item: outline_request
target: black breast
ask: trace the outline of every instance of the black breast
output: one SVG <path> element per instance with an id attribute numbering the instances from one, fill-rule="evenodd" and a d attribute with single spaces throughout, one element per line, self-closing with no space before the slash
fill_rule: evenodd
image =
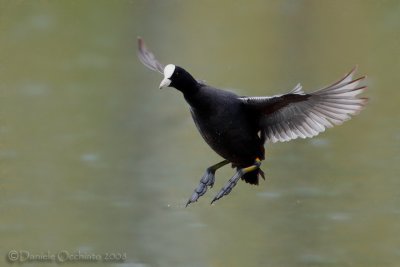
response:
<path id="1" fill-rule="evenodd" d="M 194 96 L 185 98 L 190 105 L 193 119 L 199 131 L 204 139 L 214 151 L 224 158 L 237 165 L 242 165 L 251 164 L 256 157 L 264 158 L 264 151 L 262 142 L 257 133 L 259 129 L 257 120 L 251 112 L 247 110 L 235 94 L 209 87 L 204 87 Z"/>

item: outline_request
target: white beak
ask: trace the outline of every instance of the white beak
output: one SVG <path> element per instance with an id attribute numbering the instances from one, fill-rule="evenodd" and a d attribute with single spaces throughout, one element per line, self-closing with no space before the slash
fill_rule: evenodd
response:
<path id="1" fill-rule="evenodd" d="M 167 78 L 164 78 L 161 82 L 159 86 L 160 90 L 161 89 L 170 85 L 171 84 L 171 80 Z"/>

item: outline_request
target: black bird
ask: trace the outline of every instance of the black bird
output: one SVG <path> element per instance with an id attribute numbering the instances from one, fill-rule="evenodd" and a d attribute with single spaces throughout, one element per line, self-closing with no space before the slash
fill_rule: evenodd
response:
<path id="1" fill-rule="evenodd" d="M 203 138 L 213 150 L 225 160 L 207 168 L 198 185 L 185 206 L 197 201 L 214 183 L 216 170 L 229 163 L 238 170 L 235 174 L 216 195 L 210 204 L 229 194 L 240 178 L 250 184 L 258 185 L 260 176 L 265 179 L 263 171 L 259 168 L 264 157 L 264 142 L 270 142 L 287 141 L 298 138 L 312 137 L 335 125 L 339 125 L 361 111 L 368 99 L 357 97 L 367 88 L 358 84 L 367 77 L 353 78 L 356 68 L 352 70 L 340 80 L 326 87 L 310 93 L 305 93 L 299 84 L 286 94 L 273 96 L 249 97 L 239 96 L 231 92 L 215 88 L 195 79 L 191 74 L 181 67 L 171 64 L 164 66 L 157 61 L 154 56 L 147 48 L 143 40 L 139 36 L 138 41 L 138 57 L 145 66 L 164 75 L 159 87 L 173 87 L 180 91 L 189 105 L 191 114 L 196 125 Z"/>

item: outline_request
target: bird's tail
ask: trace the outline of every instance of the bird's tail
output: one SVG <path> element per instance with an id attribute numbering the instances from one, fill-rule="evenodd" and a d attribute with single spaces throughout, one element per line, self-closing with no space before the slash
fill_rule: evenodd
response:
<path id="1" fill-rule="evenodd" d="M 255 170 L 247 173 L 242 176 L 242 180 L 243 180 L 247 183 L 257 185 L 259 184 L 259 179 L 260 177 L 264 179 L 265 181 L 265 176 L 263 171 L 259 168 Z"/>

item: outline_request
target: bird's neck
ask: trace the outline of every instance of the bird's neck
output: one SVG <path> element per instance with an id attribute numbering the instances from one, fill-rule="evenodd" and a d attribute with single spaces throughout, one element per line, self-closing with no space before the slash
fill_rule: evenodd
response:
<path id="1" fill-rule="evenodd" d="M 198 82 L 189 74 L 190 75 L 186 75 L 179 80 L 179 83 L 174 86 L 176 89 L 180 91 L 184 94 L 185 98 L 195 94 L 198 92 L 200 86 Z"/>
<path id="2" fill-rule="evenodd" d="M 187 90 L 183 93 L 186 101 L 190 106 L 192 110 L 205 111 L 203 112 L 208 111 L 210 107 L 209 98 L 206 93 L 205 89 L 206 89 L 202 83 L 197 83 L 196 88 L 192 88 L 192 90 Z"/>

